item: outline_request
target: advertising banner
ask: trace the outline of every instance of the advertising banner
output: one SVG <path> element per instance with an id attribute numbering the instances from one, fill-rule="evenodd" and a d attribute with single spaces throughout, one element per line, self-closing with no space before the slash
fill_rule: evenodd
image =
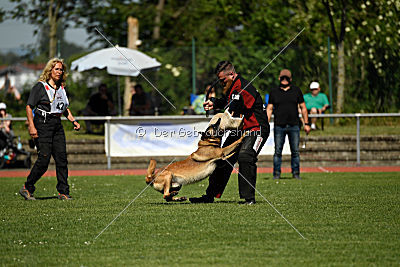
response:
<path id="1" fill-rule="evenodd" d="M 161 122 L 154 122 L 146 121 L 146 123 L 133 124 L 125 123 L 111 123 L 110 128 L 110 155 L 108 149 L 108 139 L 106 134 L 106 143 L 105 148 L 107 156 L 116 157 L 132 157 L 155 156 L 187 156 L 196 151 L 202 132 L 206 130 L 208 122 L 204 121 L 179 123 L 179 121 Z M 271 132 L 268 139 L 259 155 L 274 155 L 273 123 L 271 123 Z M 290 154 L 287 137 L 282 154 Z"/>

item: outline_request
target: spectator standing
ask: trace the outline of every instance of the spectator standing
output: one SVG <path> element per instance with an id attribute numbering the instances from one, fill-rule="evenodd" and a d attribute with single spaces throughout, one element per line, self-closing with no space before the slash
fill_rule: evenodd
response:
<path id="1" fill-rule="evenodd" d="M 5 95 L 7 93 L 11 86 L 11 84 L 10 80 L 8 76 L 8 73 L 5 73 L 4 81 L 4 85 L 3 83 L 2 87 L 0 87 L 0 90 L 4 90 L 3 93 Z"/>
<path id="2" fill-rule="evenodd" d="M 69 194 L 67 157 L 65 133 L 61 121 L 61 116 L 64 115 L 73 125 L 75 130 L 80 130 L 80 125 L 74 118 L 68 107 L 69 101 L 66 93 L 65 84 L 67 76 L 67 67 L 62 59 L 54 58 L 48 61 L 39 79 L 31 91 L 27 102 L 26 111 L 30 136 L 35 139 L 36 144 L 38 151 L 38 157 L 27 178 L 27 180 L 18 193 L 27 200 L 35 200 L 33 194 L 35 190 L 35 184 L 47 170 L 52 155 L 56 165 L 56 169 L 58 198 L 61 200 L 70 200 L 71 198 Z M 32 110 L 36 113 L 34 117 Z"/>
<path id="3" fill-rule="evenodd" d="M 307 134 L 310 132 L 310 124 L 308 121 L 308 116 L 301 89 L 292 84 L 292 73 L 287 69 L 283 69 L 279 74 L 280 85 L 272 90 L 269 97 L 269 101 L 267 107 L 267 111 L 268 121 L 270 121 L 272 113 L 274 114 L 274 134 L 275 150 L 273 158 L 273 179 L 279 179 L 281 174 L 282 152 L 286 135 L 288 136 L 291 153 L 291 166 L 293 178 L 300 179 L 300 156 L 299 152 L 300 132 L 300 124 L 298 107 L 300 106 L 301 111 L 305 124 L 304 129 Z"/>
<path id="4" fill-rule="evenodd" d="M 9 120 L 4 120 L 0 121 L 0 147 L 1 149 L 5 147 L 6 147 L 7 143 L 12 145 L 12 142 L 14 135 L 13 131 L 11 127 L 11 121 Z M 11 114 L 8 114 L 6 108 L 7 110 L 6 104 L 2 102 L 1 104 L 0 102 L 0 117 L 3 118 L 8 119 L 12 118 Z"/>
<path id="5" fill-rule="evenodd" d="M 4 90 L 3 93 L 4 95 L 8 95 L 12 96 L 12 98 L 18 101 L 22 100 L 21 99 L 21 96 L 17 88 L 11 84 L 11 82 L 9 78 L 8 77 L 8 73 L 6 73 L 5 76 L 4 84 L 0 88 L 0 90 Z"/>
<path id="6" fill-rule="evenodd" d="M 129 115 L 133 116 L 148 115 L 152 115 L 154 114 L 154 110 L 152 110 L 151 99 L 149 95 L 146 92 L 145 93 L 141 84 L 136 84 L 134 88 L 134 89 L 131 100 L 131 105 L 129 111 Z"/>
<path id="7" fill-rule="evenodd" d="M 318 82 L 314 81 L 310 84 L 310 88 L 311 92 L 304 95 L 304 99 L 306 106 L 307 109 L 310 114 L 322 114 L 329 106 L 329 102 L 328 98 L 325 93 L 320 92 L 321 90 L 320 85 Z M 311 118 L 311 128 L 312 130 L 316 130 L 316 124 L 317 118 Z"/>
<path id="8" fill-rule="evenodd" d="M 17 100 L 20 104 L 21 102 L 21 96 L 17 88 L 16 87 L 11 85 L 7 91 L 7 94 L 11 96 L 14 100 Z"/>
<path id="9" fill-rule="evenodd" d="M 83 116 L 105 116 L 116 115 L 113 102 L 112 96 L 108 92 L 107 85 L 102 83 L 98 88 L 98 92 L 94 93 L 89 99 L 88 103 L 86 107 L 83 111 Z M 103 124 L 105 121 L 95 121 L 85 120 L 86 128 L 86 133 L 93 133 L 92 128 L 92 124 Z"/>

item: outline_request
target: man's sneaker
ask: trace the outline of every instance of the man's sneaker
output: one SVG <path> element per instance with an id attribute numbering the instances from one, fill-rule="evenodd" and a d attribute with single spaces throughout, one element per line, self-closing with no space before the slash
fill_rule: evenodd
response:
<path id="1" fill-rule="evenodd" d="M 280 179 L 280 175 L 274 175 L 273 178 L 273 180 L 277 180 Z"/>
<path id="2" fill-rule="evenodd" d="M 245 205 L 255 205 L 256 203 L 255 199 L 247 199 L 243 202 L 238 203 L 240 204 Z"/>
<path id="3" fill-rule="evenodd" d="M 192 203 L 213 203 L 214 201 L 214 197 L 209 196 L 207 195 L 203 195 L 203 196 L 195 198 L 189 198 L 189 201 Z"/>
<path id="4" fill-rule="evenodd" d="M 63 200 L 72 200 L 72 197 L 70 195 L 66 194 L 60 194 L 59 192 L 58 199 Z"/>
<path id="5" fill-rule="evenodd" d="M 20 195 L 26 199 L 24 200 L 36 200 L 32 193 L 30 193 L 26 188 L 24 184 L 23 186 L 19 191 Z"/>
<path id="6" fill-rule="evenodd" d="M 301 180 L 299 179 L 301 179 L 300 174 L 295 173 L 294 175 L 293 173 L 293 178 Z"/>

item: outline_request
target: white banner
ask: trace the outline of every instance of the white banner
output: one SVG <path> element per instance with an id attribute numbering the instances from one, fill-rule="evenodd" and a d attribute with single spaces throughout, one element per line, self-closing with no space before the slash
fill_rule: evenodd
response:
<path id="1" fill-rule="evenodd" d="M 154 156 L 187 156 L 197 150 L 197 144 L 201 136 L 201 132 L 205 131 L 208 123 L 204 121 L 189 123 L 179 123 L 178 120 L 173 122 L 149 122 L 137 124 L 128 124 L 112 123 L 110 126 L 110 157 L 131 157 Z M 274 149 L 273 122 L 271 125 L 271 132 L 268 139 L 259 155 L 274 155 Z M 290 154 L 287 136 L 282 154 Z M 108 138 L 106 133 L 105 151 L 107 156 L 109 155 L 108 146 Z"/>

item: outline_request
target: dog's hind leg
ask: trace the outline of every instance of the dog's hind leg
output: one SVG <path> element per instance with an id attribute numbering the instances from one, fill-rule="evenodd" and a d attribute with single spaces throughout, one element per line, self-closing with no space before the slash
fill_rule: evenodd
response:
<path id="1" fill-rule="evenodd" d="M 151 182 L 154 178 L 154 173 L 156 166 L 156 161 L 153 159 L 151 159 L 147 170 L 146 181 L 147 184 Z"/>

